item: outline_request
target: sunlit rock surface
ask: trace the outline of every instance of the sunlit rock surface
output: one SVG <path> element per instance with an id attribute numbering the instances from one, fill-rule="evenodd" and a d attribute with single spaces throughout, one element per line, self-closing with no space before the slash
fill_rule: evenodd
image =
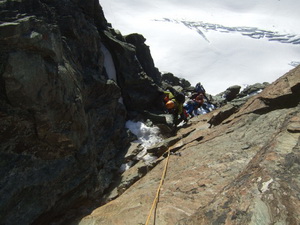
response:
<path id="1" fill-rule="evenodd" d="M 150 221 L 160 225 L 167 224 L 300 224 L 300 198 L 299 194 L 300 182 L 299 174 L 300 168 L 300 135 L 299 131 L 300 111 L 299 101 L 300 91 L 300 67 L 297 67 L 267 87 L 264 91 L 248 100 L 241 108 L 214 127 L 208 128 L 208 120 L 212 117 L 213 113 L 208 114 L 192 119 L 190 127 L 181 129 L 178 133 L 179 138 L 184 130 L 189 130 L 188 134 L 182 135 L 180 140 L 170 148 L 171 152 L 174 148 L 181 155 L 171 155 L 165 179 L 161 191 L 157 207 Z M 95 210 L 80 221 L 80 225 L 99 224 L 145 224 L 162 175 L 165 158 L 145 176 L 134 184 L 118 198 Z"/>

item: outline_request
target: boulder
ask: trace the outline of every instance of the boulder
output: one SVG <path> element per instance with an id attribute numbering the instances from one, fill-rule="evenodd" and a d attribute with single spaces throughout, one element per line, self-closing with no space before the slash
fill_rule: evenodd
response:
<path id="1" fill-rule="evenodd" d="M 240 92 L 241 86 L 237 85 L 233 85 L 235 86 L 232 86 L 226 89 L 227 90 L 223 93 L 224 95 L 226 100 L 229 101 L 233 100 L 234 99 L 238 96 L 239 92 Z"/>
<path id="2" fill-rule="evenodd" d="M 241 97 L 239 94 L 241 87 L 242 86 L 236 85 L 235 85 L 228 88 L 223 92 L 220 93 L 215 96 L 209 96 L 209 97 L 214 105 L 219 108 L 220 107 L 225 105 L 229 102 L 233 100 L 240 99 Z"/>

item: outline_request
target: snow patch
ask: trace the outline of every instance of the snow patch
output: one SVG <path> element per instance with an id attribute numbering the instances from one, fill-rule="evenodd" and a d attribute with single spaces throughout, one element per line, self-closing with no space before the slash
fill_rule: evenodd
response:
<path id="1" fill-rule="evenodd" d="M 133 161 L 130 161 L 127 163 L 122 164 L 120 168 L 119 167 L 119 172 L 122 173 L 127 170 L 133 165 Z"/>
<path id="2" fill-rule="evenodd" d="M 125 127 L 129 129 L 132 133 L 136 135 L 138 139 L 137 141 L 139 144 L 140 142 L 143 147 L 148 148 L 152 146 L 157 143 L 161 142 L 162 140 L 162 138 L 158 135 L 160 135 L 160 131 L 158 127 L 156 126 L 148 126 L 142 122 L 138 121 L 138 122 L 131 121 L 127 121 L 125 125 Z"/>
<path id="3" fill-rule="evenodd" d="M 112 56 L 108 49 L 102 44 L 101 46 L 101 50 L 104 56 L 104 67 L 107 73 L 109 79 L 111 79 L 115 81 L 117 81 L 115 65 L 114 64 Z"/>
<path id="4" fill-rule="evenodd" d="M 144 123 L 139 121 L 135 122 L 130 120 L 126 122 L 125 127 L 130 130 L 133 134 L 137 136 L 138 139 L 134 142 L 140 143 L 143 148 L 143 150 L 137 155 L 135 160 L 143 160 L 146 164 L 152 162 L 158 158 L 150 155 L 147 153 L 147 149 L 160 142 L 163 140 L 160 136 L 160 131 L 158 127 L 156 126 L 148 126 Z"/>

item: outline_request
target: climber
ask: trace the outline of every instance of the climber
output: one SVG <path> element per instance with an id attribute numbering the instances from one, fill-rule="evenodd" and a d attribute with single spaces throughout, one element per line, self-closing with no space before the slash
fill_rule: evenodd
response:
<path id="1" fill-rule="evenodd" d="M 195 115 L 198 115 L 198 108 L 202 106 L 204 102 L 204 95 L 201 93 L 195 96 L 192 96 L 192 99 L 187 102 L 184 106 L 184 110 L 185 108 L 187 112 L 191 117 L 197 116 Z"/>
<path id="2" fill-rule="evenodd" d="M 195 93 L 192 95 L 195 97 L 200 94 L 204 94 L 203 95 L 207 102 L 209 102 L 209 100 L 206 95 L 206 92 L 203 86 L 199 81 L 196 85 L 194 91 L 195 89 Z"/>
<path id="3" fill-rule="evenodd" d="M 169 100 L 174 99 L 174 96 L 172 92 L 170 91 L 164 91 L 164 95 L 163 99 L 166 104 Z"/>
<path id="4" fill-rule="evenodd" d="M 177 126 L 181 121 L 185 121 L 187 124 L 187 117 L 185 113 L 185 108 L 184 110 L 183 105 L 184 99 L 182 102 L 182 97 L 176 96 L 174 98 L 167 101 L 165 105 L 169 113 L 173 115 L 173 123 L 176 128 Z"/>
<path id="5" fill-rule="evenodd" d="M 197 102 L 198 106 L 199 107 L 203 105 L 204 101 L 204 94 L 203 93 L 199 93 L 195 98 L 196 99 L 192 99 L 196 102 Z"/>

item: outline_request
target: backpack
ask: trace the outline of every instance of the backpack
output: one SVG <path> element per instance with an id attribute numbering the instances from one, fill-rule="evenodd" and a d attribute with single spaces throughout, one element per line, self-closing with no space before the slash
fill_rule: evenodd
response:
<path id="1" fill-rule="evenodd" d="M 183 104 L 185 101 L 185 95 L 183 93 L 179 93 L 179 92 L 175 94 L 175 97 L 176 101 Z"/>
<path id="2" fill-rule="evenodd" d="M 198 83 L 197 83 L 195 87 L 195 91 L 199 93 L 205 93 L 205 89 L 204 88 L 201 84 L 200 82 Z"/>

